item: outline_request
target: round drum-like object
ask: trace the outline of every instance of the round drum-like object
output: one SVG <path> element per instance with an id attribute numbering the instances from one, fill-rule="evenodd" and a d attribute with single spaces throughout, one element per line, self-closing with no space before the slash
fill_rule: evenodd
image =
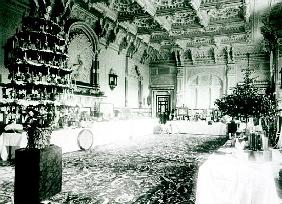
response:
<path id="1" fill-rule="evenodd" d="M 84 129 L 80 131 L 77 138 L 78 146 L 79 146 L 81 150 L 87 150 L 91 148 L 93 144 L 94 140 L 94 137 L 92 131 L 88 129 Z"/>

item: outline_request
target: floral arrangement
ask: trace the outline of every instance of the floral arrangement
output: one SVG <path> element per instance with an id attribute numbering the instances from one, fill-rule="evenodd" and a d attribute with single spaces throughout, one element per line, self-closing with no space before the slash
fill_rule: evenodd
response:
<path id="1" fill-rule="evenodd" d="M 44 106 L 42 106 L 38 112 L 36 108 L 32 107 L 27 108 L 26 113 L 27 111 L 27 117 L 26 121 L 24 125 L 27 132 L 28 140 L 27 148 L 34 149 L 42 149 L 50 145 L 51 134 L 53 129 L 54 113 L 55 106 L 46 104 L 48 105 Z"/>

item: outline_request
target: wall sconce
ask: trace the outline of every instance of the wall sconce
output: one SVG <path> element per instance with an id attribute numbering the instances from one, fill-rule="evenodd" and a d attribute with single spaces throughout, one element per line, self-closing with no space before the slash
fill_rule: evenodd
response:
<path id="1" fill-rule="evenodd" d="M 109 75 L 109 85 L 111 90 L 113 90 L 117 85 L 117 77 L 118 77 L 114 70 L 111 68 Z"/>

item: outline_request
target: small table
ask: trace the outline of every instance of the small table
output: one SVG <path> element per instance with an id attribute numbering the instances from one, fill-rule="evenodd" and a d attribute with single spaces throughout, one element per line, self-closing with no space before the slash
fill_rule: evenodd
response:
<path id="1" fill-rule="evenodd" d="M 196 204 L 271 204 L 279 204 L 279 198 L 276 189 L 271 161 L 264 161 L 261 158 L 260 161 L 254 160 L 253 161 L 249 160 L 249 152 L 245 152 L 241 151 L 239 154 L 211 155 L 208 159 L 199 169 L 197 184 Z"/>
<path id="2" fill-rule="evenodd" d="M 0 148 L 2 145 L 2 148 L 7 147 L 8 147 L 8 154 L 7 151 L 5 153 L 5 149 L 0 152 L 1 153 L 0 157 L 1 155 L 2 160 L 5 160 L 5 158 L 4 154 L 8 155 L 8 160 L 10 160 L 12 156 L 12 149 L 10 149 L 14 146 L 19 147 L 25 147 L 27 143 L 25 134 L 26 134 L 25 132 L 19 133 L 10 133 L 4 132 L 0 137 Z"/>

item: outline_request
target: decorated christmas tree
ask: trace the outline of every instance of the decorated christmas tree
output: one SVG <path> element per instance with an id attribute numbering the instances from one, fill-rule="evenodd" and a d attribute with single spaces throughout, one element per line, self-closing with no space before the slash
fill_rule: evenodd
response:
<path id="1" fill-rule="evenodd" d="M 260 93 L 258 89 L 255 85 L 255 78 L 251 76 L 254 71 L 249 66 L 244 70 L 244 82 L 237 84 L 232 93 L 221 98 L 216 100 L 215 103 L 219 110 L 225 115 L 245 120 L 247 129 L 248 118 L 254 118 L 261 119 L 261 124 L 266 136 L 268 137 L 271 145 L 274 146 L 276 141 L 276 102 L 273 93 Z"/>
<path id="2" fill-rule="evenodd" d="M 244 79 L 243 83 L 239 83 L 234 89 L 232 93 L 221 98 L 216 100 L 215 103 L 220 111 L 225 115 L 228 115 L 232 117 L 242 118 L 246 119 L 250 117 L 267 117 L 275 115 L 275 101 L 271 95 L 272 94 L 261 94 L 256 86 L 254 82 L 255 78 L 252 78 L 251 75 L 253 71 L 249 67 L 244 70 Z"/>

